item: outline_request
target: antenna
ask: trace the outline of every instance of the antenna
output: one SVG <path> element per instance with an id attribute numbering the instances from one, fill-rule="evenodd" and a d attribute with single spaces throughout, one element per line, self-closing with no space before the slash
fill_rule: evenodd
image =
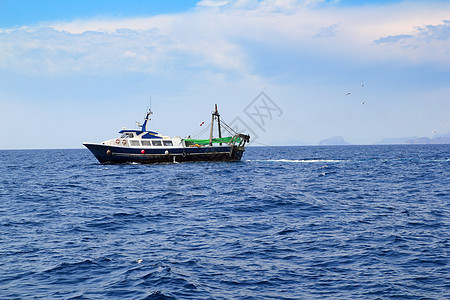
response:
<path id="1" fill-rule="evenodd" d="M 147 131 L 147 127 L 148 123 L 151 119 L 150 120 L 150 115 L 152 115 L 153 114 L 151 110 L 151 99 L 152 97 L 150 95 L 149 104 L 147 107 L 146 115 L 144 119 L 144 123 L 142 124 L 141 125 L 138 121 L 137 123 L 139 127 L 140 126 L 142 131 Z"/>
<path id="2" fill-rule="evenodd" d="M 151 111 L 152 101 L 152 97 L 150 94 L 149 104 L 147 108 L 147 111 L 151 114 L 153 114 L 152 109 Z"/>

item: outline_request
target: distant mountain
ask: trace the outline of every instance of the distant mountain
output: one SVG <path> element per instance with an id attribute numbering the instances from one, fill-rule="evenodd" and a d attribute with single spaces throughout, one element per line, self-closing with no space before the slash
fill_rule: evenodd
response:
<path id="1" fill-rule="evenodd" d="M 450 137 L 450 130 L 449 132 L 442 134 L 442 133 L 434 135 L 433 138 L 448 137 Z"/>
<path id="2" fill-rule="evenodd" d="M 430 144 L 431 139 L 427 137 L 420 137 L 418 138 L 417 138 L 405 141 L 405 144 Z"/>
<path id="3" fill-rule="evenodd" d="M 450 144 L 450 137 L 435 137 L 431 139 L 431 143 L 434 144 Z"/>
<path id="4" fill-rule="evenodd" d="M 331 137 L 326 139 L 322 139 L 319 143 L 319 145 L 351 145 L 350 143 L 346 142 L 342 136 L 334 136 L 336 137 Z"/>
<path id="5" fill-rule="evenodd" d="M 412 139 L 405 142 L 405 144 L 450 144 L 450 137 L 436 137 L 429 139 L 431 138 L 425 137 L 419 137 L 421 138 Z"/>
<path id="6" fill-rule="evenodd" d="M 432 137 L 433 138 L 425 137 L 418 137 L 416 136 L 412 137 L 390 138 L 386 138 L 374 144 L 380 145 L 401 144 L 449 144 L 450 142 L 450 132 L 443 134 L 437 134 Z"/>
<path id="7" fill-rule="evenodd" d="M 405 141 L 405 144 L 450 144 L 450 132 L 447 133 L 434 135 L 432 138 L 425 137 L 415 138 Z"/>
<path id="8" fill-rule="evenodd" d="M 396 145 L 407 144 L 450 144 L 450 132 L 446 133 L 436 134 L 431 138 L 427 137 L 419 137 L 415 136 L 411 137 L 387 138 L 385 138 L 374 144 L 377 145 L 393 145 L 398 144 Z M 322 139 L 319 143 L 319 145 L 352 145 L 344 140 L 343 136 L 335 136 L 326 139 Z"/>
<path id="9" fill-rule="evenodd" d="M 419 138 L 416 136 L 413 137 L 409 137 L 391 138 L 385 138 L 374 144 L 379 145 L 385 145 L 402 144 L 406 144 L 404 143 L 410 140 L 413 140 Z"/>

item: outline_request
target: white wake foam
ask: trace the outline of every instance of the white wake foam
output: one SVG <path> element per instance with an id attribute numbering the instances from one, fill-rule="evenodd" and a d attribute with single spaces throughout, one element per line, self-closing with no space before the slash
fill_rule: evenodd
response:
<path id="1" fill-rule="evenodd" d="M 326 163 L 341 162 L 344 160 L 340 160 L 320 159 L 306 159 L 302 160 L 284 159 L 274 159 L 272 160 L 268 159 L 270 160 L 247 160 L 245 161 L 254 162 L 274 162 L 293 163 Z"/>

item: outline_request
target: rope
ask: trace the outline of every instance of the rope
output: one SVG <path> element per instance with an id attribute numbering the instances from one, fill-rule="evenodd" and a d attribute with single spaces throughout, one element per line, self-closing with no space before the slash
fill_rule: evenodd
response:
<path id="1" fill-rule="evenodd" d="M 221 123 L 226 131 L 228 131 L 230 134 L 235 135 L 239 133 L 237 132 L 226 123 L 222 120 L 221 119 Z"/>
<path id="2" fill-rule="evenodd" d="M 201 131 L 197 133 L 192 135 L 194 137 L 192 138 L 197 138 L 202 135 L 210 128 L 211 124 L 208 124 L 208 125 L 204 127 Z"/>
<path id="3" fill-rule="evenodd" d="M 229 134 L 233 135 L 237 135 L 240 134 L 236 131 L 230 126 L 222 119 L 220 121 L 222 128 L 226 130 Z M 211 125 L 211 123 L 206 126 L 199 132 L 195 134 L 192 135 L 193 138 L 197 138 L 207 132 Z M 262 145 L 265 145 L 263 144 L 259 143 Z M 267 146 L 266 144 L 265 146 Z"/>

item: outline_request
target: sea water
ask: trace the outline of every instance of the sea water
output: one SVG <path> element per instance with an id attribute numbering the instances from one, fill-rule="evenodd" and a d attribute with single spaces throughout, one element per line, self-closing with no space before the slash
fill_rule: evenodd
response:
<path id="1" fill-rule="evenodd" d="M 0 151 L 0 299 L 450 299 L 449 245 L 450 219 L 450 145 L 401 146 L 249 147 L 240 163 L 205 162 L 145 165 L 134 164 L 102 165 L 86 150 L 22 150 Z"/>

